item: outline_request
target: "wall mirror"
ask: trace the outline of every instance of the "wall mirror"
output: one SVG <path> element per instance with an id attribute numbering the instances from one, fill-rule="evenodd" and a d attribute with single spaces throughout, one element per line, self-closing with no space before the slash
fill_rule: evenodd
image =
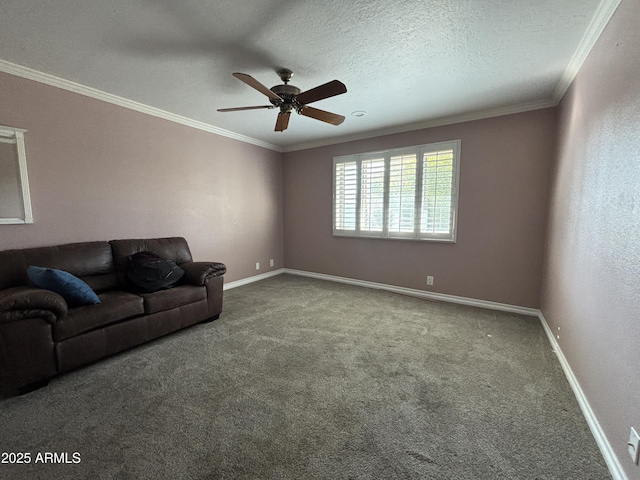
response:
<path id="1" fill-rule="evenodd" d="M 27 171 L 24 138 L 25 130 L 2 126 L 0 124 L 0 224 L 22 224 L 33 223 Z"/>

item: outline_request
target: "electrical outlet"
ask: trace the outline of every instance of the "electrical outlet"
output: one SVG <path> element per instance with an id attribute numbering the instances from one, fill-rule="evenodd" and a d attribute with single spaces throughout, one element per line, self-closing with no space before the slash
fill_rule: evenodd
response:
<path id="1" fill-rule="evenodd" d="M 432 286 L 434 283 L 434 277 L 432 276 L 427 276 L 427 285 L 428 285 Z"/>
<path id="2" fill-rule="evenodd" d="M 640 447 L 640 437 L 636 431 L 632 426 L 630 430 L 630 435 L 628 443 L 628 450 L 634 464 L 638 465 L 639 461 Z"/>
<path id="3" fill-rule="evenodd" d="M 256 270 L 259 270 L 260 268 L 260 263 L 258 262 L 256 262 Z"/>
<path id="4" fill-rule="evenodd" d="M 270 259 L 270 267 L 273 267 L 274 265 L 274 259 Z"/>

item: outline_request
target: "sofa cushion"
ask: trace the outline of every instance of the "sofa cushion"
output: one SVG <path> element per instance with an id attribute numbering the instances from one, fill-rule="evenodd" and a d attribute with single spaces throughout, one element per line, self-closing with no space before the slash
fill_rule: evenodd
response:
<path id="1" fill-rule="evenodd" d="M 122 291 L 112 291 L 99 294 L 100 304 L 85 306 L 69 309 L 68 314 L 57 322 L 53 329 L 55 342 L 76 336 L 82 333 L 140 315 L 144 313 L 143 297 Z"/>
<path id="2" fill-rule="evenodd" d="M 70 306 L 94 305 L 101 302 L 98 297 L 88 284 L 71 274 L 65 271 L 52 268 L 45 268 L 32 265 L 28 267 L 27 274 L 30 280 L 35 286 L 55 292 L 62 296 Z"/>
<path id="3" fill-rule="evenodd" d="M 161 257 L 161 258 L 171 260 L 180 266 L 182 263 L 191 262 L 192 259 L 188 244 L 183 237 L 171 237 L 167 238 L 141 239 L 133 239 L 113 240 L 109 242 L 112 250 L 113 263 L 122 285 L 126 285 L 126 273 L 128 266 L 128 257 L 137 253 L 145 251 L 153 252 Z"/>
<path id="4" fill-rule="evenodd" d="M 161 290 L 156 292 L 140 295 L 144 300 L 144 309 L 146 314 L 150 314 L 205 300 L 206 300 L 206 288 L 202 286 L 181 285 L 167 290 Z"/>
<path id="5" fill-rule="evenodd" d="M 96 293 L 100 293 L 111 290 L 117 290 L 121 289 L 117 275 L 115 271 L 112 273 L 99 275 L 85 276 L 80 278 L 87 283 Z"/>
<path id="6" fill-rule="evenodd" d="M 0 252 L 0 289 L 18 286 L 26 286 L 30 284 L 27 275 L 27 269 L 29 265 L 37 265 L 43 267 L 60 269 L 70 273 L 86 281 L 96 290 L 84 277 L 108 275 L 115 286 L 117 279 L 109 275 L 115 273 L 111 248 L 108 242 L 99 241 L 76 243 L 45 247 L 40 247 L 15 250 L 7 250 Z"/>
<path id="7" fill-rule="evenodd" d="M 113 260 L 110 246 L 108 242 L 83 242 L 47 247 L 42 247 L 22 250 L 28 265 L 35 265 L 67 271 L 80 278 L 93 275 L 109 274 L 114 272 Z"/>
<path id="8" fill-rule="evenodd" d="M 117 272 L 121 272 L 125 271 L 127 266 L 127 257 L 136 253 L 146 251 L 150 251 L 155 253 L 165 259 L 170 259 L 179 265 L 183 263 L 192 261 L 191 253 L 186 240 L 182 237 L 171 237 L 167 238 L 141 239 L 134 239 L 112 240 L 109 242 L 111 246 L 114 263 Z"/>

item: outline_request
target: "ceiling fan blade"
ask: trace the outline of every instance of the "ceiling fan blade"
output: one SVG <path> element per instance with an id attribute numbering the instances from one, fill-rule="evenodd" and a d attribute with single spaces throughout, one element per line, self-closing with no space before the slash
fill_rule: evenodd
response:
<path id="1" fill-rule="evenodd" d="M 298 111 L 299 114 L 322 121 L 336 126 L 341 124 L 345 120 L 344 116 L 336 114 L 315 108 L 306 106 L 302 106 Z"/>
<path id="2" fill-rule="evenodd" d="M 249 75 L 243 73 L 239 73 L 235 72 L 237 73 L 233 73 L 233 76 L 272 99 L 277 100 L 282 100 L 282 98 L 270 90 L 265 86 Z"/>
<path id="3" fill-rule="evenodd" d="M 278 115 L 275 128 L 274 131 L 283 131 L 287 129 L 291 113 L 291 112 L 282 113 L 282 112 L 278 114 Z"/>
<path id="4" fill-rule="evenodd" d="M 276 107 L 272 105 L 266 105 L 264 106 L 257 106 L 241 107 L 229 108 L 217 109 L 218 112 L 243 111 L 242 110 L 266 109 L 271 109 Z"/>
<path id="5" fill-rule="evenodd" d="M 341 94 L 346 93 L 347 90 L 345 85 L 341 82 L 337 80 L 332 81 L 309 90 L 297 95 L 297 99 L 298 103 L 304 105 L 320 100 Z"/>

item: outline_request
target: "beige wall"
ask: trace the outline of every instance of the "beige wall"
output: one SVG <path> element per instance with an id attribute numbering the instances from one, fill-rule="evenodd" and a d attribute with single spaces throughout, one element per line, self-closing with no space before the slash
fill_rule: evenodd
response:
<path id="1" fill-rule="evenodd" d="M 526 113 L 385 136 L 284 154 L 284 184 L 285 266 L 290 268 L 460 296 L 535 308 L 539 307 L 539 294 L 550 175 L 555 144 L 556 109 L 545 109 Z M 374 239 L 332 237 L 332 162 L 334 156 L 450 140 L 461 139 L 460 191 L 457 244 Z M 433 289 L 426 285 L 426 275 L 435 276 Z"/>
<path id="2" fill-rule="evenodd" d="M 196 260 L 223 261 L 230 269 L 224 280 L 229 282 L 283 267 L 282 232 L 282 178 L 281 153 L 251 145 L 160 119 L 90 98 L 6 74 L 0 73 L 0 124 L 28 130 L 25 139 L 34 218 L 34 225 L 0 225 L 0 249 L 48 245 L 71 242 L 120 238 L 170 236 L 186 236 Z M 270 257 L 276 261 L 274 268 L 268 267 Z M 261 264 L 261 271 L 254 270 L 257 261 Z"/>
<path id="3" fill-rule="evenodd" d="M 640 1 L 624 0 L 590 54 L 560 106 L 558 160 L 553 177 L 549 229 L 543 286 L 542 312 L 553 330 L 560 335 L 559 343 L 629 479 L 640 479 L 640 468 L 632 464 L 626 445 L 631 425 L 640 432 L 640 330 L 640 55 L 640 36 L 638 32 Z"/>

